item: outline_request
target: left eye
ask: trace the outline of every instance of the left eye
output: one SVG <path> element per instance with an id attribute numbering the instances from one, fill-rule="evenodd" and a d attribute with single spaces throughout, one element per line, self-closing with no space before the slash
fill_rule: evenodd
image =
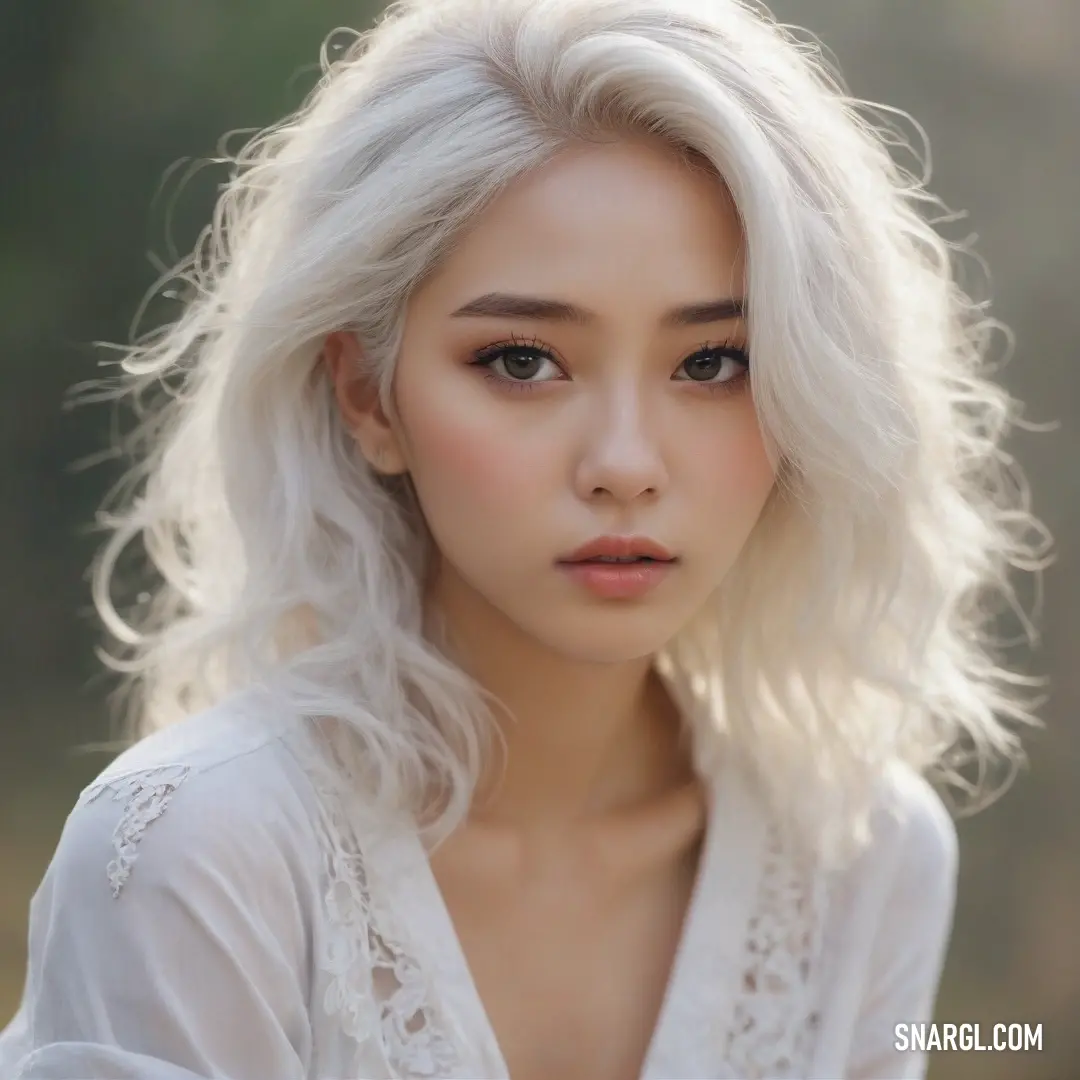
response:
<path id="1" fill-rule="evenodd" d="M 743 350 L 729 346 L 700 349 L 685 360 L 679 369 L 686 372 L 686 378 L 678 381 L 713 382 L 727 382 L 749 368 L 749 358 Z"/>

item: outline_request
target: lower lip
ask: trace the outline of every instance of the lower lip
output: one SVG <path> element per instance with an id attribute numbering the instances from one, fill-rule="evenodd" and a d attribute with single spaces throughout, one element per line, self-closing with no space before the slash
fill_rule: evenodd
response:
<path id="1" fill-rule="evenodd" d="M 609 599 L 631 599 L 645 595 L 660 583 L 675 565 L 674 561 L 617 564 L 617 563 L 584 562 L 558 563 L 559 567 L 578 583 L 598 597 Z"/>

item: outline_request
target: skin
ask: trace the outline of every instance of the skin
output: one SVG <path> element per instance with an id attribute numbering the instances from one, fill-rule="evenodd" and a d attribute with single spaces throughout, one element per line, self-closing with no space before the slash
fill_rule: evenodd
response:
<path id="1" fill-rule="evenodd" d="M 722 391 L 690 378 L 685 361 L 704 345 L 749 347 L 741 317 L 691 326 L 667 326 L 663 315 L 677 306 L 745 296 L 744 244 L 738 217 L 722 181 L 651 139 L 576 146 L 512 185 L 486 209 L 444 262 L 410 298 L 390 417 L 356 373 L 360 345 L 346 332 L 329 335 L 323 356 L 345 424 L 370 464 L 386 473 L 408 471 L 439 552 L 426 603 L 445 616 L 457 660 L 505 704 L 506 768 L 484 779 L 468 823 L 431 856 L 433 867 L 513 1075 L 635 1076 L 655 1022 L 693 881 L 705 814 L 704 792 L 692 772 L 676 709 L 652 670 L 653 657 L 699 610 L 727 574 L 758 519 L 775 480 L 741 364 L 713 353 L 705 375 Z M 679 564 L 653 592 L 634 600 L 598 600 L 557 568 L 556 560 L 588 540 L 607 534 L 647 535 L 679 557 Z M 593 313 L 581 324 L 532 317 L 454 316 L 463 305 L 493 291 L 561 300 Z M 573 1043 L 573 1060 L 555 1062 L 533 1017 L 544 1010 L 568 1031 L 594 1020 Z M 518 353 L 488 369 L 471 363 L 479 349 L 512 340 L 546 349 L 553 362 Z M 521 945 L 554 919 L 564 932 L 557 946 L 546 937 L 532 950 Z M 567 994 L 566 964 L 601 973 Z"/>

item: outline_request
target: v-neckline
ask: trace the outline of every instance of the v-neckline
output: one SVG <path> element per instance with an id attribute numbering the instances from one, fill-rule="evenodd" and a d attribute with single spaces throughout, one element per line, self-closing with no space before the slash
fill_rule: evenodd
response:
<path id="1" fill-rule="evenodd" d="M 761 873 L 764 824 L 759 813 L 746 813 L 751 801 L 737 770 L 725 765 L 718 776 L 704 779 L 708 805 L 707 822 L 695 878 L 654 1029 L 642 1065 L 640 1080 L 672 1080 L 676 1077 L 724 1076 L 723 1019 L 730 1013 L 739 985 L 747 930 Z M 432 965 L 436 994 L 460 1031 L 466 1076 L 511 1080 L 506 1059 L 472 973 L 463 946 L 418 830 L 409 828 L 404 838 L 410 888 L 402 898 L 409 934 Z"/>

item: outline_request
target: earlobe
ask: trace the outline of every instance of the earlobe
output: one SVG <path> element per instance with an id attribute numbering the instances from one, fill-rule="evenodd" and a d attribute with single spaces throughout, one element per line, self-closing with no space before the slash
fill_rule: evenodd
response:
<path id="1" fill-rule="evenodd" d="M 321 356 L 344 427 L 356 441 L 364 457 L 374 470 L 384 475 L 395 475 L 408 471 L 400 450 L 397 437 L 380 401 L 377 384 L 361 371 L 361 347 L 355 335 L 347 331 L 336 331 L 327 336 Z"/>
<path id="2" fill-rule="evenodd" d="M 368 454 L 361 443 L 361 450 L 372 469 L 382 475 L 391 476 L 405 474 L 408 470 L 395 446 L 380 445 L 376 447 Z"/>

